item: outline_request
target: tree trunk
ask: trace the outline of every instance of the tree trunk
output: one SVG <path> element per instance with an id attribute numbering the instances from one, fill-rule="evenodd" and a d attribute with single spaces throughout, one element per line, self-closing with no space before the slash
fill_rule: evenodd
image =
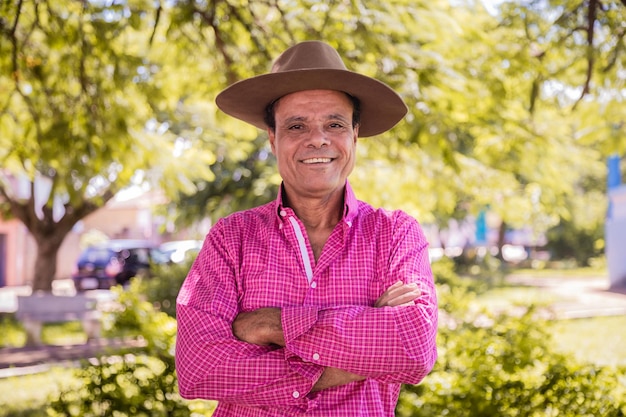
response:
<path id="1" fill-rule="evenodd" d="M 58 252 L 65 238 L 77 222 L 106 204 L 106 203 L 114 194 L 113 190 L 108 190 L 99 198 L 94 201 L 85 200 L 74 206 L 66 204 L 64 208 L 66 213 L 59 219 L 54 218 L 52 207 L 53 197 L 50 197 L 50 202 L 42 207 L 39 216 L 35 210 L 34 189 L 34 183 L 31 182 L 31 197 L 26 200 L 20 200 L 13 198 L 0 183 L 0 195 L 9 203 L 11 214 L 23 223 L 36 241 L 37 247 L 37 254 L 35 264 L 32 291 L 52 292 L 52 283 L 56 273 Z"/>
<path id="2" fill-rule="evenodd" d="M 34 277 L 32 287 L 33 292 L 40 291 L 51 292 L 52 288 L 52 284 L 57 270 L 57 258 L 58 252 L 66 234 L 61 237 L 56 236 L 46 237 L 41 237 L 37 239 L 37 255 L 34 267 Z"/>
<path id="3" fill-rule="evenodd" d="M 505 244 L 506 232 L 507 226 L 506 222 L 502 221 L 499 227 L 498 232 L 498 242 L 497 240 L 498 253 L 497 258 L 502 261 L 504 261 L 503 255 L 502 253 L 503 247 Z"/>

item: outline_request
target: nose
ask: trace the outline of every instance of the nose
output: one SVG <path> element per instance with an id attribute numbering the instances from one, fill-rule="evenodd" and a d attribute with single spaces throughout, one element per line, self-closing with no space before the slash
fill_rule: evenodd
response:
<path id="1" fill-rule="evenodd" d="M 329 144 L 330 140 L 328 139 L 328 135 L 322 126 L 318 126 L 311 128 L 310 134 L 307 142 L 307 146 L 312 147 L 321 147 Z"/>

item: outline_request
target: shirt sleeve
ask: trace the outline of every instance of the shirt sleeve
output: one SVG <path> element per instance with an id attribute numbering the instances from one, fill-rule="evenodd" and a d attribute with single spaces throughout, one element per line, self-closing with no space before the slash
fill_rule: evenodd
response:
<path id="1" fill-rule="evenodd" d="M 238 314 L 238 300 L 233 263 L 224 244 L 223 223 L 218 222 L 211 230 L 179 293 L 177 300 L 177 318 L 178 324 L 175 359 L 180 395 L 185 398 L 211 399 L 247 406 L 297 407 L 306 410 L 309 400 L 306 396 L 323 371 L 321 366 L 300 360 L 292 356 L 286 357 L 284 348 L 259 346 L 240 341 L 232 335 L 232 323 Z"/>
<path id="2" fill-rule="evenodd" d="M 417 283 L 422 293 L 413 305 L 405 306 L 376 308 L 369 306 L 342 306 L 323 308 L 296 306 L 284 308 L 282 312 L 282 322 L 287 351 L 294 355 L 319 365 L 338 368 L 386 383 L 419 383 L 431 370 L 437 358 L 436 339 L 438 314 L 436 293 L 429 261 L 426 240 L 418 223 L 407 215 L 401 215 L 396 219 L 388 250 L 389 258 L 388 267 L 383 278 L 387 287 L 399 280 Z"/>

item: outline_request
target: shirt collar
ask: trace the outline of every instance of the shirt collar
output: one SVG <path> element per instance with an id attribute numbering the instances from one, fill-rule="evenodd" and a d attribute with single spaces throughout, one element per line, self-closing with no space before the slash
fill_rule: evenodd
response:
<path id="1" fill-rule="evenodd" d="M 351 226 L 352 222 L 357 215 L 358 211 L 358 201 L 350 184 L 347 180 L 346 182 L 344 200 L 344 206 L 343 210 L 344 214 L 342 220 L 350 226 Z M 283 205 L 284 188 L 282 183 L 281 185 L 275 202 L 275 213 L 280 224 L 286 216 L 286 213 L 294 213 L 290 208 Z"/>

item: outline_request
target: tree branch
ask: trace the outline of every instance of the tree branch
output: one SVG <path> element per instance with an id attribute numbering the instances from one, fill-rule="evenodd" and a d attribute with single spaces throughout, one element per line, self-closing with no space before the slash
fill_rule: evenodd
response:
<path id="1" fill-rule="evenodd" d="M 20 18 L 23 1 L 19 0 L 17 6 L 15 18 L 12 26 L 9 33 L 13 49 L 11 55 L 13 71 L 13 79 L 17 85 L 19 78 L 19 70 L 17 60 L 18 52 L 19 48 L 18 48 L 16 32 L 17 31 L 18 23 Z"/>
<path id="2" fill-rule="evenodd" d="M 155 21 L 153 30 L 151 35 L 149 39 L 149 45 L 152 45 L 157 29 L 161 16 L 163 10 L 161 2 L 159 2 L 155 14 Z"/>
<path id="3" fill-rule="evenodd" d="M 216 0 L 211 0 L 210 9 L 214 11 L 210 14 L 200 10 L 196 7 L 194 7 L 193 13 L 198 14 L 205 23 L 212 28 L 214 33 L 216 46 L 224 60 L 227 70 L 227 80 L 230 85 L 236 81 L 236 76 L 231 69 L 234 63 L 234 61 L 226 50 L 226 43 L 223 38 L 219 26 L 215 21 L 215 11 L 217 7 Z"/>
<path id="4" fill-rule="evenodd" d="M 594 47 L 594 38 L 595 30 L 594 26 L 597 19 L 597 10 L 600 6 L 599 0 L 590 0 L 588 8 L 587 23 L 586 31 L 587 35 L 587 68 L 585 81 L 581 95 L 572 108 L 575 109 L 580 102 L 590 91 L 590 86 L 593 75 L 593 70 L 595 62 L 593 47 Z"/>
<path id="5" fill-rule="evenodd" d="M 606 66 L 602 71 L 605 73 L 610 71 L 616 64 L 621 52 L 623 48 L 624 40 L 626 34 L 626 30 L 622 29 L 616 34 L 618 40 L 615 42 L 615 46 L 613 50 Z"/>

